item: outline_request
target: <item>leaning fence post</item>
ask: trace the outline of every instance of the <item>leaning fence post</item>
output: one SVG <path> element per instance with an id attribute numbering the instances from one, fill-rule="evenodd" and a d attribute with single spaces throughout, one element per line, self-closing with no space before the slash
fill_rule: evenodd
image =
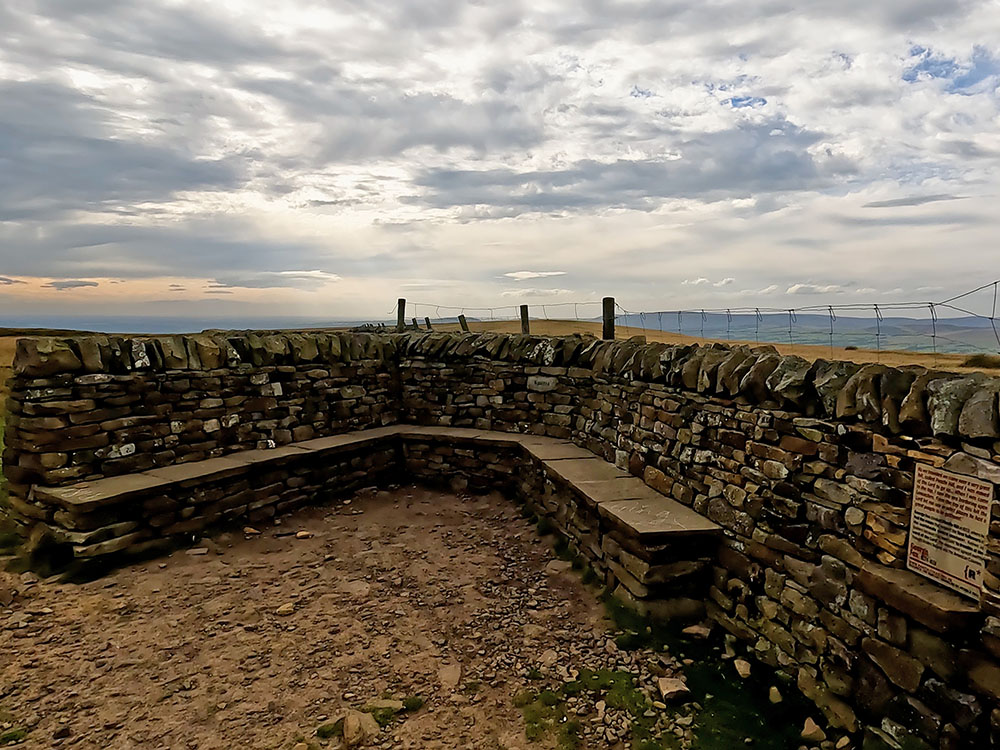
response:
<path id="1" fill-rule="evenodd" d="M 468 332 L 470 331 L 468 323 L 463 313 L 458 316 L 458 321 L 463 332 Z"/>
<path id="2" fill-rule="evenodd" d="M 397 331 L 401 332 L 405 330 L 406 326 L 405 321 L 405 314 L 406 302 L 405 298 L 399 298 L 397 304 Z"/>
<path id="3" fill-rule="evenodd" d="M 603 329 L 602 338 L 606 340 L 614 340 L 615 336 L 615 301 L 613 297 L 605 297 L 603 300 Z"/>
<path id="4" fill-rule="evenodd" d="M 530 334 L 528 307 L 529 306 L 525 304 L 520 306 L 521 329 L 522 334 Z"/>
<path id="5" fill-rule="evenodd" d="M 419 327 L 418 322 L 416 317 L 412 318 L 412 328 L 415 330 L 419 330 Z"/>
<path id="6" fill-rule="evenodd" d="M 431 332 L 432 328 L 431 321 L 429 317 L 425 316 L 425 321 L 426 329 Z"/>

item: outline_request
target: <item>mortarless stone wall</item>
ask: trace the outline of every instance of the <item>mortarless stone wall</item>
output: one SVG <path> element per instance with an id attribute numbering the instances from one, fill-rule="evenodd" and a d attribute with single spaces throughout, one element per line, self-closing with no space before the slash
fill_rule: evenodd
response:
<path id="1" fill-rule="evenodd" d="M 32 499 L 32 487 L 57 485 L 396 422 L 473 427 L 569 438 L 722 525 L 727 532 L 707 595 L 710 616 L 746 643 L 761 660 L 789 674 L 834 724 L 853 730 L 868 727 L 868 737 L 891 747 L 987 748 L 1000 734 L 1000 513 L 994 508 L 984 601 L 973 603 L 903 570 L 914 467 L 922 463 L 1000 483 L 999 381 L 980 376 L 782 357 L 769 348 L 706 347 L 480 334 L 409 333 L 383 336 L 358 334 L 45 339 L 22 341 L 15 364 L 5 462 L 14 512 L 29 519 L 51 511 Z"/>

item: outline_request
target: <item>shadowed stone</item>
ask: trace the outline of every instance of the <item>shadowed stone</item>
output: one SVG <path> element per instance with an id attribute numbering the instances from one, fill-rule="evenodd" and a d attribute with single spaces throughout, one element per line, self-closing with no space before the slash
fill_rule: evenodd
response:
<path id="1" fill-rule="evenodd" d="M 715 386 L 717 373 L 722 363 L 730 358 L 731 354 L 728 350 L 722 349 L 710 349 L 705 354 L 702 360 L 697 382 L 697 390 L 700 392 L 711 392 L 715 390 Z"/>
<path id="2" fill-rule="evenodd" d="M 899 415 L 902 403 L 908 393 L 918 373 L 916 369 L 906 369 L 890 368 L 881 375 L 879 385 L 881 397 L 882 424 L 894 434 L 899 434 L 901 430 Z"/>
<path id="3" fill-rule="evenodd" d="M 807 397 L 813 390 L 810 380 L 810 376 L 813 371 L 814 363 L 797 356 L 782 357 L 778 365 L 767 379 L 767 386 L 771 392 L 790 403 L 799 406 L 803 405 Z"/>
<path id="4" fill-rule="evenodd" d="M 930 430 L 930 419 L 927 409 L 927 401 L 930 383 L 941 377 L 943 373 L 932 371 L 918 375 L 901 403 L 898 416 L 901 428 L 914 435 L 920 435 L 927 434 Z"/>
<path id="5" fill-rule="evenodd" d="M 716 392 L 731 395 L 737 395 L 739 388 L 740 378 L 736 374 L 741 364 L 748 360 L 751 356 L 748 350 L 738 346 L 720 363 L 717 372 L 717 379 Z"/>
<path id="6" fill-rule="evenodd" d="M 776 354 L 765 354 L 754 362 L 740 382 L 740 393 L 748 394 L 761 402 L 769 400 L 771 395 L 767 386 L 767 380 L 780 363 L 781 357 Z"/>
<path id="7" fill-rule="evenodd" d="M 47 337 L 18 339 L 17 344 L 14 365 L 15 374 L 43 377 L 66 372 L 74 372 L 81 369 L 82 365 L 80 358 L 70 345 L 70 341 Z"/>
<path id="8" fill-rule="evenodd" d="M 881 418 L 881 398 L 879 392 L 879 379 L 889 369 L 885 366 L 878 364 L 865 364 L 847 380 L 836 399 L 835 414 L 837 418 L 857 416 L 864 422 L 879 422 Z"/>
<path id="9" fill-rule="evenodd" d="M 817 360 L 813 386 L 819 396 L 824 412 L 831 417 L 835 414 L 838 394 L 851 377 L 860 369 L 860 365 L 849 362 L 830 362 L 823 360 Z"/>

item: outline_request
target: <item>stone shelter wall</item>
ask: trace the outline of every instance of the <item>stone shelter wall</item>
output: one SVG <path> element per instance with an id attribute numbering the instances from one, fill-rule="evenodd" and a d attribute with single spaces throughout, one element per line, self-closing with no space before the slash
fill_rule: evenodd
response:
<path id="1" fill-rule="evenodd" d="M 15 362 L 5 466 L 15 512 L 28 519 L 52 513 L 34 490 L 393 423 L 466 427 L 570 439 L 722 526 L 726 534 L 703 593 L 710 616 L 747 645 L 757 658 L 787 674 L 836 726 L 866 731 L 881 747 L 986 747 L 1000 735 L 1000 514 L 994 503 L 984 599 L 975 603 L 904 570 L 914 469 L 920 463 L 1000 483 L 1000 381 L 980 376 L 779 356 L 772 348 L 670 346 L 643 342 L 482 334 L 409 333 L 385 335 L 339 334 L 47 339 L 24 340 Z M 406 461 L 411 472 L 457 470 L 476 457 L 413 445 Z M 510 463 L 499 459 L 492 480 L 518 485 L 544 509 L 545 479 L 512 475 Z M 586 553 L 586 525 L 566 521 L 559 529 Z M 615 574 L 627 593 L 644 582 Z"/>

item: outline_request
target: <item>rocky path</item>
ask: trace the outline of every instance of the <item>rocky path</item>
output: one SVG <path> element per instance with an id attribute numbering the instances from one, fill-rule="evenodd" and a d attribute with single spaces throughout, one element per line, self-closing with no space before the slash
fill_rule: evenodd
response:
<path id="1" fill-rule="evenodd" d="M 348 743 L 379 748 L 475 749 L 568 748 L 688 748 L 698 708 L 677 678 L 685 665 L 661 650 L 619 650 L 612 627 L 595 595 L 508 502 L 497 496 L 462 498 L 417 488 L 366 494 L 336 508 L 307 509 L 274 526 L 221 535 L 171 556 L 125 568 L 83 585 L 34 582 L 29 574 L 16 581 L 13 601 L 0 601 L 0 742 L 35 748 L 314 750 Z"/>

